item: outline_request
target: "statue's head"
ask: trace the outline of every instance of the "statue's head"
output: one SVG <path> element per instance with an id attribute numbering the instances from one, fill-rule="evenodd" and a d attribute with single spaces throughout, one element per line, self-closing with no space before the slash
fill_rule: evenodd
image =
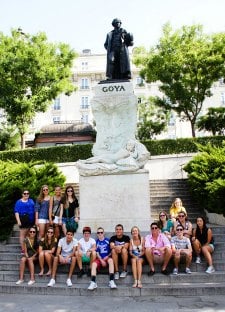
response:
<path id="1" fill-rule="evenodd" d="M 121 26 L 122 23 L 121 20 L 117 18 L 114 18 L 112 22 L 112 26 L 115 27 L 118 25 L 119 22 Z"/>

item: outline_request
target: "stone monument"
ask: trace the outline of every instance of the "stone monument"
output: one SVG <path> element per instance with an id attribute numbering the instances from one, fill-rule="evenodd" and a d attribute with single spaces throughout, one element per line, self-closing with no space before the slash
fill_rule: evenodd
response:
<path id="1" fill-rule="evenodd" d="M 97 227 L 101 226 L 108 232 L 113 232 L 116 224 L 121 223 L 124 225 L 124 229 L 129 232 L 132 226 L 137 225 L 140 229 L 145 231 L 149 230 L 150 218 L 149 179 L 149 174 L 144 168 L 145 163 L 149 160 L 149 153 L 143 144 L 135 139 L 137 116 L 137 99 L 134 93 L 132 84 L 118 68 L 112 70 L 112 78 L 101 82 L 94 88 L 94 96 L 91 102 L 92 111 L 96 124 L 97 133 L 96 142 L 92 148 L 93 157 L 83 160 L 79 160 L 76 164 L 79 171 L 80 179 L 80 232 L 82 227 L 88 225 L 96 232 Z M 118 73 L 122 79 L 114 78 L 114 73 Z M 115 20 L 120 24 L 119 19 L 114 19 L 112 24 L 116 24 Z M 121 39 L 121 46 L 122 50 L 125 41 Z M 123 29 L 120 34 L 125 34 Z M 129 75 L 129 71 L 125 73 Z M 108 53 L 111 53 L 110 48 Z"/>

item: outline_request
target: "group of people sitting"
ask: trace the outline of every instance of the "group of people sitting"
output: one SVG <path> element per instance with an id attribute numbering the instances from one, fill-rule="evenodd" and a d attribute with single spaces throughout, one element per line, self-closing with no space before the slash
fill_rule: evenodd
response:
<path id="1" fill-rule="evenodd" d="M 149 263 L 149 269 L 148 276 L 155 275 L 155 263 L 162 264 L 161 273 L 165 275 L 169 274 L 167 267 L 169 262 L 173 258 L 174 267 L 173 274 L 178 274 L 178 267 L 181 260 L 185 262 L 185 273 L 191 274 L 190 266 L 192 259 L 192 249 L 196 256 L 196 263 L 201 263 L 201 254 L 205 257 L 208 267 L 205 273 L 211 273 L 215 272 L 212 261 L 212 255 L 214 248 L 212 230 L 206 226 L 205 220 L 202 216 L 197 218 L 196 225 L 193 230 L 191 222 L 187 220 L 187 213 L 179 198 L 175 199 L 170 211 L 170 219 L 165 211 L 160 212 L 158 221 L 150 223 L 150 232 L 146 237 L 142 236 L 138 227 L 134 225 L 131 230 L 131 237 L 125 235 L 122 223 L 115 226 L 115 234 L 110 238 L 105 237 L 105 233 L 103 227 L 97 227 L 97 239 L 91 238 L 91 229 L 88 225 L 83 228 L 83 237 L 78 240 L 74 237 L 74 229 L 67 226 L 67 221 L 72 220 L 77 223 L 79 222 L 79 205 L 72 186 L 68 186 L 63 197 L 61 195 L 61 188 L 56 186 L 54 196 L 48 196 L 48 188 L 45 184 L 41 189 L 40 195 L 35 204 L 29 197 L 29 191 L 24 190 L 21 199 L 16 202 L 15 209 L 15 216 L 20 229 L 21 256 L 20 265 L 20 276 L 16 284 L 20 286 L 24 281 L 25 266 L 27 263 L 30 273 L 30 280 L 27 285 L 35 284 L 34 263 L 39 260 L 40 271 L 38 276 L 43 276 L 45 262 L 48 268 L 46 275 L 51 278 L 47 286 L 51 287 L 55 286 L 58 264 L 65 264 L 70 265 L 66 283 L 68 287 L 72 287 L 72 275 L 77 263 L 79 279 L 85 274 L 84 265 L 88 267 L 87 273 L 91 279 L 88 289 L 93 290 L 97 287 L 96 276 L 101 267 L 104 268 L 108 267 L 109 275 L 109 287 L 113 289 L 117 287 L 115 280 L 127 277 L 127 264 L 130 259 L 134 281 L 132 287 L 142 288 L 142 268 L 144 263 Z M 22 222 L 24 213 L 30 210 L 29 220 L 26 224 Z M 123 270 L 119 272 L 120 262 Z M 31 212 L 33 208 L 33 218 Z"/>

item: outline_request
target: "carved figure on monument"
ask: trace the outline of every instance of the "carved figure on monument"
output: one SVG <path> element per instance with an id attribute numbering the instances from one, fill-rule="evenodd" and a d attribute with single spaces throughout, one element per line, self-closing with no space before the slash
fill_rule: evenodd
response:
<path id="1" fill-rule="evenodd" d="M 79 170 L 80 174 L 85 176 L 105 174 L 123 172 L 133 172 L 138 170 L 144 167 L 145 163 L 149 160 L 149 153 L 143 144 L 139 143 L 137 140 L 131 139 L 125 144 L 125 146 L 118 151 L 114 153 L 109 153 L 98 156 L 91 157 L 85 160 L 80 160 L 75 164 Z"/>
<path id="2" fill-rule="evenodd" d="M 115 79 L 131 79 L 131 73 L 129 55 L 128 46 L 133 46 L 133 36 L 131 33 L 127 33 L 126 29 L 120 28 L 122 23 L 120 19 L 116 18 L 112 21 L 113 30 L 107 34 L 106 40 L 104 46 L 107 51 L 107 60 L 106 75 L 108 80 Z"/>

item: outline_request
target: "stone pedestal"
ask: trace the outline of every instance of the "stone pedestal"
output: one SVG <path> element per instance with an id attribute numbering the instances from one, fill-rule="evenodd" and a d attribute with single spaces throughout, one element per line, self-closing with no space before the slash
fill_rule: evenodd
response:
<path id="1" fill-rule="evenodd" d="M 137 116 L 137 99 L 133 91 L 132 83 L 128 81 L 117 81 L 98 84 L 94 89 L 95 94 L 91 102 L 92 110 L 96 124 L 97 133 L 96 142 L 93 147 L 92 153 L 95 156 L 85 160 L 81 160 L 76 163 L 80 176 L 80 222 L 79 231 L 82 231 L 83 226 L 90 226 L 94 232 L 100 225 L 108 232 L 114 232 L 115 225 L 119 223 L 123 224 L 125 232 L 129 232 L 132 226 L 137 225 L 142 231 L 148 231 L 150 222 L 149 176 L 148 172 L 143 169 L 145 164 L 149 158 L 149 153 L 143 144 L 142 144 L 135 139 Z"/>
<path id="2" fill-rule="evenodd" d="M 143 231 L 148 231 L 150 222 L 151 222 L 149 187 L 149 176 L 147 171 L 140 170 L 136 173 L 88 176 L 80 176 L 80 221 L 79 232 L 82 231 L 83 226 L 91 226 L 94 233 L 100 225 L 104 228 L 106 232 L 114 232 L 115 225 L 119 223 L 123 224 L 125 232 L 129 232 L 132 226 L 136 225 Z"/>

